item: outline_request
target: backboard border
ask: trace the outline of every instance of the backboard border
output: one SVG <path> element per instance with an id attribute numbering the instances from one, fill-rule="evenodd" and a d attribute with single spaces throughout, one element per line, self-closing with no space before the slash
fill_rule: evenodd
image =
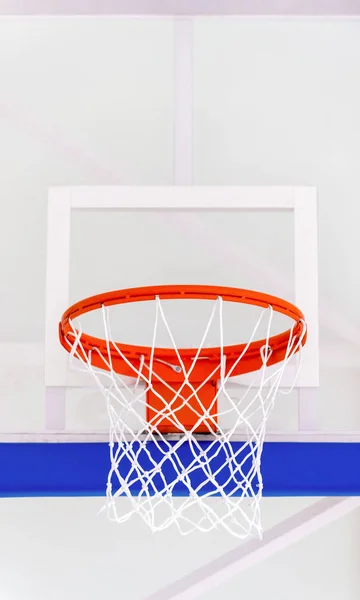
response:
<path id="1" fill-rule="evenodd" d="M 84 375 L 68 373 L 68 356 L 58 342 L 58 324 L 61 316 L 69 304 L 71 226 L 72 211 L 101 210 L 187 210 L 196 211 L 217 210 L 290 211 L 294 214 L 295 303 L 305 315 L 308 325 L 308 340 L 303 352 L 303 360 L 296 386 L 300 389 L 299 408 L 299 429 L 315 429 L 317 417 L 316 391 L 319 385 L 319 345 L 317 199 L 316 188 L 304 186 L 183 186 L 93 186 L 55 187 L 49 189 L 48 208 L 46 292 L 45 360 L 46 430 L 56 430 L 65 428 L 65 387 L 84 387 Z M 294 377 L 295 365 L 289 368 L 281 386 L 287 388 Z"/>

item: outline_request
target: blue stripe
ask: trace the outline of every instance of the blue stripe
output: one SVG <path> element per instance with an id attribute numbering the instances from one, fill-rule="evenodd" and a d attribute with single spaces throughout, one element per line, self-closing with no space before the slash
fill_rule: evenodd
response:
<path id="1" fill-rule="evenodd" d="M 110 464 L 108 443 L 0 443 L 0 497 L 56 496 L 102 496 L 105 492 L 107 476 Z M 264 443 L 261 468 L 263 476 L 264 496 L 353 496 L 360 495 L 360 444 L 352 443 L 276 443 Z M 200 484 L 204 480 L 194 472 L 193 485 Z M 175 491 L 175 495 L 183 495 L 184 489 L 180 483 Z M 124 474 L 128 473 L 132 467 L 124 463 Z M 165 476 L 172 477 L 169 468 L 164 466 Z M 185 461 L 187 455 L 185 450 L 180 459 Z M 139 490 L 135 484 L 132 491 L 135 495 Z M 233 442 L 235 452 L 240 443 Z M 223 459 L 219 456 L 216 465 Z M 225 477 L 224 472 L 217 477 Z M 229 491 L 234 490 L 230 483 Z M 201 442 L 206 446 L 209 442 Z M 203 491 L 209 491 L 209 487 Z"/>

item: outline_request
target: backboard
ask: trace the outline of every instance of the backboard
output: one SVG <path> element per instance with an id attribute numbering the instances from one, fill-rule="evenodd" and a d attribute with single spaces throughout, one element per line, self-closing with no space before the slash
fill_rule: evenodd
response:
<path id="1" fill-rule="evenodd" d="M 60 441 L 77 443 L 73 448 L 81 452 L 79 442 L 105 444 L 108 421 L 101 398 L 89 381 L 70 372 L 55 332 L 61 314 L 70 303 L 88 295 L 115 288 L 158 283 L 209 283 L 246 287 L 275 294 L 298 304 L 309 322 L 309 336 L 298 385 L 290 395 L 279 395 L 269 423 L 267 441 L 274 444 L 264 457 L 264 469 L 277 444 L 357 442 L 360 420 L 357 400 L 358 379 L 355 343 L 358 337 L 351 298 L 352 278 L 339 243 L 335 252 L 340 262 L 334 262 L 334 244 L 328 228 L 317 241 L 317 221 L 316 190 L 305 183 L 330 181 L 320 193 L 330 198 L 332 224 L 338 224 L 340 239 L 348 240 L 344 214 L 337 204 L 336 183 L 326 162 L 325 131 L 318 132 L 319 146 L 315 152 L 290 114 L 299 156 L 293 164 L 289 157 L 286 135 L 275 152 L 271 152 L 274 136 L 269 124 L 281 123 L 281 71 L 275 73 L 270 116 L 258 106 L 253 121 L 259 131 L 266 130 L 266 159 L 262 156 L 247 119 L 237 113 L 238 89 L 226 97 L 236 99 L 223 110 L 223 90 L 229 89 L 233 66 L 230 49 L 225 73 L 218 56 L 210 61 L 224 85 L 213 87 L 213 69 L 206 70 L 215 24 L 195 23 L 198 50 L 193 65 L 189 44 L 194 43 L 188 23 L 176 24 L 174 66 L 166 53 L 171 36 L 165 23 L 155 25 L 157 44 L 152 46 L 157 73 L 151 80 L 151 89 L 161 90 L 164 81 L 171 81 L 175 69 L 174 99 L 171 85 L 148 98 L 146 128 L 135 137 L 124 116 L 135 104 L 139 112 L 145 110 L 138 98 L 147 94 L 148 82 L 145 76 L 141 95 L 131 68 L 122 70 L 128 86 L 120 94 L 124 107 L 114 129 L 114 118 L 102 138 L 92 118 L 96 140 L 101 138 L 103 149 L 116 138 L 112 162 L 100 157 L 102 150 L 89 155 L 81 151 L 89 126 L 82 108 L 88 87 L 76 96 L 77 108 L 70 108 L 65 131 L 73 131 L 72 145 L 51 130 L 51 122 L 65 113 L 60 90 L 73 89 L 59 77 L 47 91 L 54 112 L 47 116 L 38 111 L 36 98 L 32 98 L 31 117 L 24 115 L 15 102 L 8 102 L 7 151 L 14 137 L 11 127 L 24 129 L 31 153 L 44 166 L 44 159 L 52 176 L 44 183 L 41 178 L 44 167 L 35 172 L 44 190 L 58 180 L 66 186 L 51 189 L 47 227 L 45 223 L 45 192 L 39 212 L 22 210 L 27 232 L 34 229 L 34 214 L 42 214 L 41 233 L 48 236 L 48 251 L 35 239 L 31 270 L 22 270 L 18 319 L 10 318 L 8 295 L 3 300 L 2 386 L 9 401 L 3 407 L 3 441 Z M 149 334 L 145 307 L 119 313 L 119 340 L 143 342 Z M 196 345 L 201 329 L 202 307 L 193 307 L 193 312 L 186 315 L 187 328 L 183 327 L 177 308 L 172 316 L 178 339 Z M 240 339 L 255 316 L 252 311 L 234 311 L 227 314 L 227 335 Z M 288 88 L 293 106 L 317 78 L 321 56 L 314 65 Z M 226 136 L 227 152 L 219 153 L 209 141 L 215 130 L 204 132 L 203 116 L 209 114 Z M 76 35 L 61 24 L 60 39 L 65 30 L 74 57 L 80 33 L 87 58 L 91 49 L 92 26 Z M 291 471 L 291 460 L 288 473 L 282 463 L 283 481 L 276 480 L 277 464 L 272 472 L 277 485 L 269 483 L 268 493 L 294 493 L 294 487 L 285 485 Z M 141 161 L 137 149 L 150 146 L 155 137 L 160 145 L 146 168 Z M 149 25 L 130 25 L 125 36 L 119 36 L 116 27 L 109 34 L 129 45 L 135 37 L 129 33 L 132 27 L 140 27 L 139 36 Z M 67 177 L 62 177 L 64 166 L 53 168 L 51 151 L 43 152 L 44 146 L 69 163 Z M 151 117 L 159 102 L 164 109 L 160 137 Z M 27 289 L 37 288 L 26 304 L 32 309 L 25 317 L 23 283 Z M 305 187 L 267 187 L 273 182 L 290 182 L 303 182 Z M 320 487 L 313 480 L 310 491 L 346 489 L 340 484 Z M 252 23 L 244 28 L 242 40 L 253 34 L 263 26 Z M 313 450 L 301 445 L 305 473 Z M 320 121 L 309 111 L 306 122 L 314 132 Z M 237 117 L 241 122 L 243 137 L 231 134 Z M 42 65 L 38 47 L 29 50 L 34 63 Z M 320 472 L 331 446 L 321 446 Z M 241 150 L 243 171 L 237 161 L 239 139 L 247 141 Z M 48 452 L 70 452 L 70 446 L 51 446 Z M 255 97 L 262 98 L 262 83 L 251 75 L 252 84 L 259 86 Z M 45 63 L 35 75 L 38 86 L 44 80 Z M 52 25 L 47 24 L 41 31 L 48 45 Z M 13 70 L 22 74 L 22 64 L 15 62 L 7 88 L 10 91 Z M 46 348 L 44 352 L 41 326 L 46 314 Z M 117 174 L 120 154 L 127 177 Z M 296 491 L 310 490 L 300 477 Z M 319 159 L 318 175 L 313 177 L 312 165 Z M 46 280 L 41 268 L 46 256 L 48 265 Z M 72 173 L 74 163 L 82 165 L 77 176 Z M 346 70 L 342 89 L 350 89 Z M 235 188 L 221 187 L 224 181 L 236 183 Z M 341 446 L 341 452 L 349 452 L 353 445 Z M 89 65 L 89 83 L 96 67 Z M 119 103 L 116 89 L 111 88 L 112 97 Z M 260 171 L 253 171 L 252 164 L 262 164 Z M 229 34 L 233 35 L 237 27 L 229 24 Z M 146 187 L 161 181 L 165 187 Z M 207 186 L 191 186 L 192 179 Z M 88 325 L 96 331 L 97 323 L 90 320 Z M 285 453 L 288 457 L 295 447 L 290 445 Z M 191 125 L 192 109 L 198 116 Z M 319 312 L 318 285 L 322 290 Z M 178 187 L 167 187 L 173 178 Z M 19 87 L 16 98 L 24 97 Z M 135 171 L 140 162 L 145 170 Z M 72 185 L 84 181 L 87 187 Z M 13 153 L 4 151 L 4 160 Z M 242 187 L 249 181 L 255 187 Z M 17 271 L 12 265 L 9 277 Z M 71 71 L 73 58 L 66 65 Z M 337 180 L 348 181 L 338 174 Z"/>
<path id="2" fill-rule="evenodd" d="M 53 464 L 64 461 L 65 468 L 58 466 L 66 480 L 61 485 L 71 493 L 101 493 L 98 483 L 101 469 L 93 469 L 88 482 L 71 473 L 68 462 L 73 463 L 75 454 L 82 463 L 91 445 L 103 468 L 108 436 L 108 418 L 102 396 L 90 377 L 70 368 L 68 355 L 58 342 L 58 322 L 68 305 L 85 297 L 106 291 L 147 284 L 209 284 L 236 286 L 263 291 L 290 300 L 303 311 L 308 327 L 308 339 L 303 351 L 301 367 L 293 389 L 288 393 L 299 367 L 298 359 L 288 366 L 269 422 L 263 462 L 265 473 L 265 495 L 318 493 L 328 485 L 330 474 L 323 471 L 325 482 L 315 478 L 309 462 L 322 461 L 345 452 L 344 463 L 353 444 L 341 446 L 318 443 L 332 438 L 322 430 L 319 385 L 320 347 L 319 343 L 317 206 L 316 189 L 303 187 L 130 187 L 55 187 L 49 191 L 47 237 L 45 381 L 45 425 L 41 433 L 17 435 L 23 441 L 57 441 L 65 444 L 49 446 L 46 451 Z M 112 324 L 114 337 L 125 343 L 149 344 L 151 340 L 151 303 L 135 304 L 115 307 Z M 197 347 L 209 311 L 203 302 L 180 304 L 166 310 L 179 346 Z M 234 304 L 224 315 L 224 336 L 229 344 L 245 340 L 251 332 L 258 308 Z M 99 317 L 91 313 L 85 323 L 91 333 L 101 337 Z M 235 395 L 248 383 L 249 375 L 242 375 L 231 380 Z M 283 315 L 275 315 L 273 326 L 277 334 L 287 327 Z M 275 458 L 279 451 L 281 455 L 282 479 L 278 479 L 279 460 Z M 239 430 L 233 438 L 241 440 L 244 432 Z M 333 490 L 340 490 L 342 483 L 338 478 Z"/>
<path id="3" fill-rule="evenodd" d="M 66 417 L 58 413 L 65 403 L 60 400 L 61 389 L 65 399 L 65 387 L 87 387 L 91 382 L 68 370 L 68 358 L 59 345 L 56 335 L 59 319 L 67 306 L 80 298 L 106 291 L 142 285 L 191 284 L 220 284 L 258 290 L 285 297 L 299 306 L 306 316 L 309 332 L 297 385 L 304 390 L 299 401 L 300 423 L 304 423 L 315 416 L 313 393 L 309 402 L 306 390 L 316 388 L 319 382 L 318 301 L 317 272 L 317 220 L 316 191 L 310 188 L 210 188 L 181 186 L 158 188 L 99 187 L 95 188 L 61 188 L 50 191 L 48 214 L 47 296 L 45 380 L 47 391 L 48 422 L 54 430 L 62 429 Z M 114 337 L 126 343 L 149 345 L 152 331 L 146 311 L 152 310 L 147 304 L 119 306 L 112 323 Z M 199 302 L 194 306 L 178 309 L 170 316 L 179 345 L 191 347 L 198 345 L 204 322 L 204 306 Z M 250 333 L 257 307 L 231 306 L 225 325 L 225 336 L 228 344 L 244 341 Z M 294 363 L 281 384 L 289 388 L 297 367 Z M 280 243 L 275 231 L 281 221 L 286 232 Z M 283 319 L 275 315 L 279 322 L 274 324 L 276 333 L 280 332 Z M 89 326 L 94 332 L 99 330 L 89 318 Z M 261 289 L 267 284 L 269 289 Z"/>
<path id="4" fill-rule="evenodd" d="M 106 410 L 101 396 L 89 376 L 70 369 L 68 356 L 58 342 L 58 322 L 68 305 L 84 297 L 111 290 L 147 284 L 207 284 L 239 286 L 283 297 L 299 306 L 305 315 L 308 327 L 308 337 L 295 387 L 290 394 L 279 395 L 268 432 L 274 442 L 297 441 L 318 433 L 319 393 L 319 339 L 316 190 L 312 188 L 226 187 L 99 187 L 54 188 L 49 192 L 47 238 L 45 384 L 45 427 L 40 439 L 51 441 L 102 443 L 106 441 L 108 424 Z M 152 331 L 148 324 L 151 307 L 147 303 L 115 307 L 113 336 L 124 343 L 149 344 Z M 170 310 L 169 318 L 180 346 L 197 347 L 208 310 L 203 301 Z M 258 308 L 235 304 L 224 316 L 224 336 L 229 344 L 246 340 L 252 327 Z M 284 392 L 288 392 L 299 368 L 298 360 L 294 360 L 281 383 Z M 92 333 L 99 336 L 99 324 L 92 313 L 86 323 Z M 244 375 L 233 379 L 234 392 L 247 384 L 248 376 Z M 284 328 L 284 316 L 275 314 L 275 334 Z M 265 492 L 272 493 L 270 484 Z"/>

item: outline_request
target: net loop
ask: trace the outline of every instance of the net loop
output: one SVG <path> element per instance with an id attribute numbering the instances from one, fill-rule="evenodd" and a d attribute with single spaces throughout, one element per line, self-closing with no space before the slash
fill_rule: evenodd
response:
<path id="1" fill-rule="evenodd" d="M 261 457 L 267 422 L 286 367 L 298 350 L 300 355 L 306 332 L 304 322 L 299 336 L 296 322 L 290 330 L 284 361 L 268 368 L 273 354 L 270 335 L 274 311 L 271 305 L 263 308 L 247 343 L 229 367 L 224 344 L 223 299 L 220 295 L 215 300 L 200 343 L 189 366 L 178 347 L 165 314 L 162 300 L 156 295 L 150 356 L 141 355 L 136 364 L 121 349 L 112 336 L 109 307 L 102 303 L 101 309 L 106 353 L 96 347 L 87 349 L 82 345 L 82 327 L 69 318 L 71 335 L 66 338 L 73 368 L 90 372 L 105 399 L 109 421 L 109 448 L 110 466 L 106 486 L 106 510 L 111 520 L 121 523 L 136 515 L 144 521 L 152 531 L 159 531 L 173 525 L 184 535 L 196 530 L 205 532 L 221 528 L 241 539 L 262 534 L 260 512 L 263 484 L 261 472 Z M 262 367 L 250 377 L 250 381 L 235 399 L 229 388 L 229 380 L 249 350 L 265 317 L 267 318 L 265 343 L 259 349 Z M 192 375 L 198 361 L 206 360 L 205 345 L 210 329 L 216 321 L 219 329 L 219 363 L 201 382 L 194 382 Z M 169 371 L 182 376 L 177 383 L 167 381 L 157 372 L 162 361 L 156 358 L 156 345 L 160 323 L 165 327 L 177 362 L 167 364 Z M 114 370 L 114 357 L 118 355 L 129 368 L 133 381 Z M 184 422 L 184 407 L 189 411 L 191 424 Z M 172 434 L 165 431 L 164 422 L 177 432 Z M 205 403 L 206 390 L 214 389 L 209 399 Z M 100 363 L 104 369 L 93 365 L 95 355 Z M 149 413 L 149 393 L 153 401 Z"/>

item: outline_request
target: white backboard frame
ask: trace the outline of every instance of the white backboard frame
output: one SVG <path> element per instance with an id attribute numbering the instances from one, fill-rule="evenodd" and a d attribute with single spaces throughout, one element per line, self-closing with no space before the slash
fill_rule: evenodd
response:
<path id="1" fill-rule="evenodd" d="M 74 210 L 120 210 L 163 209 L 172 210 L 191 209 L 201 211 L 212 210 L 255 210 L 292 211 L 294 216 L 295 302 L 304 314 L 308 325 L 308 339 L 304 349 L 301 369 L 297 383 L 298 389 L 306 389 L 308 393 L 302 395 L 299 405 L 299 427 L 307 429 L 315 424 L 316 401 L 313 391 L 319 386 L 319 347 L 317 202 L 316 189 L 312 187 L 233 187 L 181 186 L 143 187 L 109 186 L 83 187 L 53 187 L 49 190 L 47 243 L 46 303 L 45 372 L 45 379 L 47 406 L 47 426 L 51 429 L 64 428 L 64 387 L 83 387 L 86 383 L 83 376 L 76 373 L 69 373 L 67 354 L 58 341 L 58 325 L 62 314 L 69 304 L 71 215 Z M 289 368 L 281 386 L 289 387 L 294 376 L 295 365 Z"/>

